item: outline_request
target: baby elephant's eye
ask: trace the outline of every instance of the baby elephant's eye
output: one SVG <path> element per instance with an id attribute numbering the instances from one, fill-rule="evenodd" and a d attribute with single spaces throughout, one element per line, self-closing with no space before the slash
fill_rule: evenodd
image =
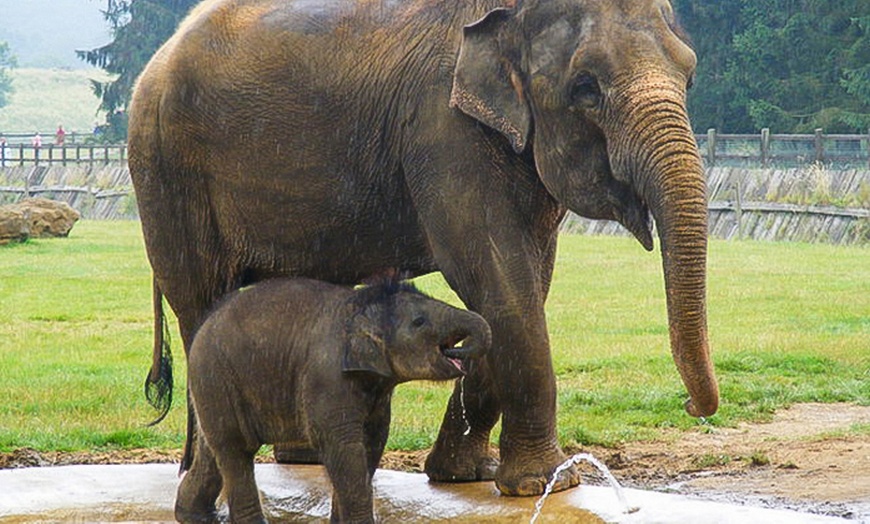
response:
<path id="1" fill-rule="evenodd" d="M 417 316 L 419 317 L 414 318 L 411 323 L 413 327 L 418 328 L 423 326 L 427 321 L 426 317 L 422 316 Z"/>

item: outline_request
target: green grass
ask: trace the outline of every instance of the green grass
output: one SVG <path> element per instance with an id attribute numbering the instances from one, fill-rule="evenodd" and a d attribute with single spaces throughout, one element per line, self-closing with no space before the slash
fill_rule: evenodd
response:
<path id="1" fill-rule="evenodd" d="M 0 109 L 0 133 L 31 133 L 38 131 L 43 135 L 43 144 L 53 143 L 55 130 L 59 124 L 63 124 L 66 131 L 90 133 L 93 129 L 94 121 L 104 121 L 102 114 L 97 114 L 100 101 L 91 90 L 91 79 L 106 81 L 108 77 L 104 71 L 96 69 L 82 70 L 16 68 L 9 71 L 15 90 L 8 105 Z"/>
<path id="2" fill-rule="evenodd" d="M 184 368 L 179 338 L 175 335 L 176 401 L 168 419 L 156 427 L 146 427 L 154 414 L 144 399 L 141 386 L 150 363 L 151 331 L 150 274 L 137 222 L 79 222 L 67 239 L 34 240 L 0 249 L 0 451 L 27 446 L 42 450 L 68 450 L 145 447 L 171 449 L 182 446 L 184 425 Z M 712 241 L 709 262 L 709 314 L 710 336 L 722 392 L 721 412 L 703 423 L 727 427 L 743 420 L 764 420 L 777 408 L 804 401 L 870 403 L 870 249 L 802 244 Z M 549 330 L 559 389 L 559 436 L 563 445 L 615 443 L 658 436 L 666 428 L 688 429 L 702 424 L 682 411 L 685 392 L 670 356 L 660 259 L 629 239 L 563 235 L 548 307 Z M 409 382 L 396 389 L 389 449 L 420 449 L 432 445 L 451 389 L 443 384 Z M 455 297 L 438 275 L 420 278 L 419 286 L 438 297 L 456 303 Z"/>

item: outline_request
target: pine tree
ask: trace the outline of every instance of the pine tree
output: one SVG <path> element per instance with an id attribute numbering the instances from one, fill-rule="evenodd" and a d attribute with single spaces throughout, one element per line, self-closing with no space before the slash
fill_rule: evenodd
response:
<path id="1" fill-rule="evenodd" d="M 104 46 L 87 51 L 77 51 L 79 58 L 116 76 L 114 80 L 103 82 L 92 80 L 93 91 L 101 100 L 100 109 L 107 111 L 106 124 L 100 126 L 102 138 L 107 141 L 125 141 L 127 132 L 126 108 L 131 96 L 133 84 L 153 54 L 174 32 L 178 24 L 198 0 L 107 0 L 107 8 L 103 15 L 112 28 L 113 41 Z"/>

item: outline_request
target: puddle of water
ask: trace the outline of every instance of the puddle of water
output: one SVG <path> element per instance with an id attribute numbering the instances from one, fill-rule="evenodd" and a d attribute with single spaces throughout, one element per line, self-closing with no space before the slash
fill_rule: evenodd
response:
<path id="1" fill-rule="evenodd" d="M 556 468 L 551 479 L 546 486 L 543 494 L 536 503 L 535 508 L 535 512 L 530 520 L 530 524 L 534 524 L 540 515 L 547 497 L 551 494 L 560 473 L 574 465 L 584 461 L 588 462 L 597 468 L 606 478 L 615 492 L 625 514 L 637 512 L 641 508 L 630 506 L 625 496 L 624 490 L 619 483 L 606 466 L 592 455 L 587 453 L 578 453 L 567 460 Z"/>

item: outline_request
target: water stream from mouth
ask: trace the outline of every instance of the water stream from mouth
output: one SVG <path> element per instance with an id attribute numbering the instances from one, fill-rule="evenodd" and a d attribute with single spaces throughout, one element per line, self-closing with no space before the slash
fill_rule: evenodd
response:
<path id="1" fill-rule="evenodd" d="M 466 428 L 462 436 L 467 436 L 471 433 L 471 428 L 467 418 L 465 405 L 464 398 L 464 386 L 465 376 L 463 375 L 460 380 L 460 399 L 462 414 L 463 421 L 465 424 Z"/>
<path id="2" fill-rule="evenodd" d="M 530 524 L 534 524 L 540 515 L 547 497 L 551 494 L 560 473 L 573 465 L 577 464 L 581 461 L 587 461 L 598 469 L 606 478 L 615 492 L 622 508 L 624 513 L 633 513 L 639 510 L 639 507 L 630 506 L 626 498 L 622 487 L 606 466 L 592 455 L 587 453 L 578 453 L 567 460 L 556 468 L 551 479 L 546 486 L 543 494 L 537 502 L 535 506 L 535 512 L 530 520 Z"/>

